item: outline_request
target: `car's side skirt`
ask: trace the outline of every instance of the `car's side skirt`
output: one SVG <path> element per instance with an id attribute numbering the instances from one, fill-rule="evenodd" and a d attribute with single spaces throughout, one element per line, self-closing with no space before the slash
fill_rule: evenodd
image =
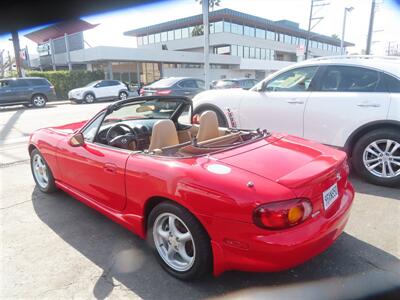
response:
<path id="1" fill-rule="evenodd" d="M 61 182 L 56 180 L 56 186 L 70 195 L 81 202 L 92 208 L 93 208 L 107 217 L 121 225 L 137 235 L 142 238 L 146 238 L 145 237 L 144 227 L 142 226 L 143 222 L 143 217 L 139 215 L 129 213 L 129 212 L 124 213 L 111 209 L 92 199 L 88 197 L 82 193 L 71 187 Z"/>

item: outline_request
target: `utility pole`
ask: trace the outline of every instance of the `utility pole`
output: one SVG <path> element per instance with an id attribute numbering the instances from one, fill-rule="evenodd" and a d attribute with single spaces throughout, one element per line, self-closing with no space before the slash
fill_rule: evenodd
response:
<path id="1" fill-rule="evenodd" d="M 375 12 L 375 0 L 372 0 L 370 17 L 368 33 L 367 40 L 366 51 L 366 55 L 370 55 L 371 53 L 371 49 L 372 37 L 374 20 Z"/>
<path id="2" fill-rule="evenodd" d="M 18 77 L 22 77 L 21 65 L 20 52 L 20 48 L 18 32 L 19 31 L 15 30 L 11 32 L 12 36 L 12 40 L 14 49 L 15 60 L 17 71 L 17 73 Z"/>
<path id="3" fill-rule="evenodd" d="M 343 22 L 342 33 L 340 47 L 340 54 L 343 55 L 345 54 L 344 39 L 345 35 L 346 19 L 347 12 L 351 12 L 354 8 L 355 7 L 346 7 L 344 10 L 344 15 Z"/>
<path id="4" fill-rule="evenodd" d="M 326 0 L 311 0 L 310 14 L 309 17 L 308 28 L 306 41 L 305 56 L 305 61 L 308 57 L 310 40 L 311 38 L 311 33 L 312 29 L 316 26 L 322 21 L 323 17 L 315 17 L 314 14 L 315 13 L 314 9 L 315 7 L 319 7 L 321 8 L 330 4 L 329 2 L 323 2 Z M 313 26 L 312 24 L 313 20 L 317 20 L 317 21 Z"/>
<path id="5" fill-rule="evenodd" d="M 203 0 L 202 3 L 203 23 L 204 45 L 204 74 L 205 88 L 209 90 L 210 82 L 210 76 L 209 71 L 210 73 L 209 54 L 209 20 L 208 16 L 209 12 L 209 1 L 207 0 Z"/>

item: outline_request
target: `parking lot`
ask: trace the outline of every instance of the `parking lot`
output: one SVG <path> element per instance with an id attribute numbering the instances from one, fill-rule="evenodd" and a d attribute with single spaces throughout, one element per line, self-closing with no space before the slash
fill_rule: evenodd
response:
<path id="1" fill-rule="evenodd" d="M 45 109 L 26 109 L 19 106 L 0 108 L 1 236 L 1 298 L 93 298 L 194 299 L 226 297 L 239 298 L 246 293 L 246 298 L 254 297 L 259 299 L 294 298 L 300 295 L 306 299 L 337 298 L 350 299 L 390 290 L 400 286 L 400 190 L 370 185 L 352 175 L 351 179 L 357 192 L 350 219 L 345 232 L 330 249 L 303 265 L 288 271 L 276 273 L 258 273 L 228 272 L 217 278 L 210 277 L 198 282 L 187 283 L 176 280 L 163 271 L 151 254 L 145 242 L 100 214 L 61 192 L 49 195 L 42 193 L 37 189 L 31 176 L 27 148 L 28 135 L 34 130 L 45 126 L 58 125 L 87 119 L 108 103 L 81 105 L 64 103 L 49 103 Z"/>

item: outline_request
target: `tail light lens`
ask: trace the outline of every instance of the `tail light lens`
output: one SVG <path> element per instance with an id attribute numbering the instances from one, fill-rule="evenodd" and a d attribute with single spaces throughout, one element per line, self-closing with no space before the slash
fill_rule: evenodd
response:
<path id="1" fill-rule="evenodd" d="M 192 116 L 192 124 L 200 124 L 200 115 L 198 114 L 196 114 Z"/>
<path id="2" fill-rule="evenodd" d="M 156 95 L 168 95 L 173 91 L 169 90 L 158 90 L 156 93 Z"/>
<path id="3" fill-rule="evenodd" d="M 274 230 L 283 229 L 291 227 L 299 224 L 305 221 L 310 215 L 312 211 L 312 205 L 310 201 L 306 199 L 291 199 L 293 200 L 288 200 L 264 204 L 258 207 L 254 210 L 253 219 L 255 224 L 259 227 Z"/>

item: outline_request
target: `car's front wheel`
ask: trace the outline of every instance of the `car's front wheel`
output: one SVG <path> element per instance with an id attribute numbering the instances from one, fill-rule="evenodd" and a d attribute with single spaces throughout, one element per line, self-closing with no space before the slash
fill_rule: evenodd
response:
<path id="1" fill-rule="evenodd" d="M 119 99 L 121 100 L 125 100 L 129 97 L 128 96 L 127 92 L 120 92 L 119 95 Z"/>
<path id="2" fill-rule="evenodd" d="M 191 213 L 181 206 L 168 202 L 162 202 L 153 209 L 150 214 L 148 220 L 148 230 L 147 234 L 149 243 L 154 249 L 159 262 L 166 271 L 175 277 L 182 280 L 190 280 L 198 278 L 210 271 L 212 259 L 210 243 L 208 236 L 200 223 Z"/>
<path id="3" fill-rule="evenodd" d="M 89 94 L 86 94 L 84 98 L 84 102 L 89 104 L 94 102 L 95 100 L 95 96 L 91 93 L 87 93 Z"/>
<path id="4" fill-rule="evenodd" d="M 42 192 L 49 193 L 53 192 L 57 190 L 54 178 L 50 169 L 47 163 L 40 152 L 35 148 L 31 153 L 31 170 L 35 181 L 38 187 Z"/>
<path id="5" fill-rule="evenodd" d="M 37 95 L 33 95 L 31 100 L 32 106 L 36 108 L 40 108 L 45 107 L 47 100 L 45 96 L 41 94 L 35 94 Z"/>
<path id="6" fill-rule="evenodd" d="M 385 128 L 387 129 L 377 129 L 366 134 L 359 139 L 356 144 L 353 151 L 352 161 L 354 168 L 359 175 L 368 181 L 374 184 L 395 187 L 400 185 L 400 133 L 396 130 Z"/>

